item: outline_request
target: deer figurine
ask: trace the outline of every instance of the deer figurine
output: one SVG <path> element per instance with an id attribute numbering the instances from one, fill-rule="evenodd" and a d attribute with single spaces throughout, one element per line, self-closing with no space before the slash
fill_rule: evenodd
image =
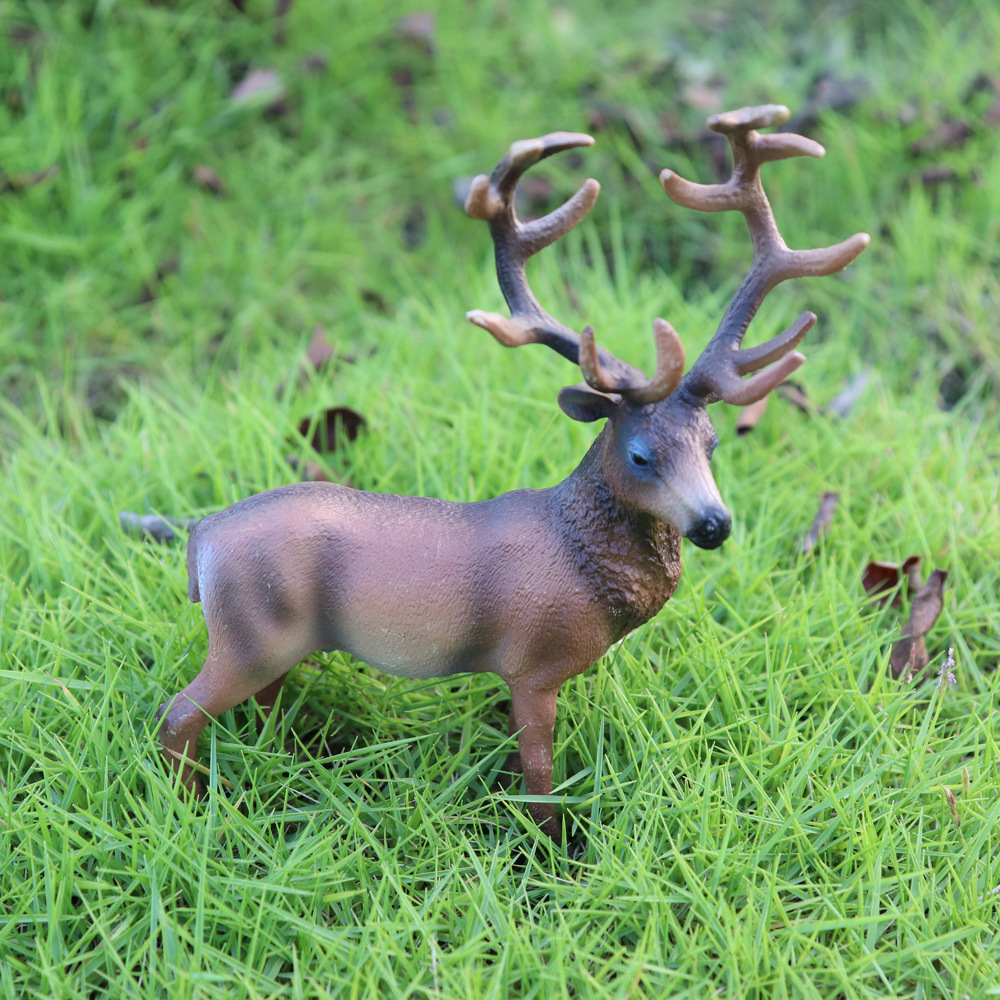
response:
<path id="1" fill-rule="evenodd" d="M 709 469 L 717 438 L 706 408 L 719 399 L 742 406 L 763 398 L 805 360 L 794 349 L 817 318 L 806 312 L 786 331 L 757 347 L 741 349 L 742 337 L 768 291 L 787 278 L 834 273 L 849 264 L 870 242 L 863 232 L 824 249 L 790 250 L 780 236 L 758 175 L 763 162 L 797 156 L 824 156 L 824 147 L 800 135 L 756 132 L 787 121 L 788 108 L 768 104 L 711 117 L 707 125 L 728 138 L 734 154 L 733 174 L 725 184 L 695 185 L 664 169 L 660 182 L 674 202 L 703 211 L 741 210 L 748 222 L 754 261 L 709 344 L 685 375 L 681 341 L 667 321 L 655 319 L 656 369 L 651 378 L 596 345 L 591 327 L 575 332 L 542 309 L 525 280 L 525 261 L 577 225 L 594 205 L 600 186 L 591 178 L 568 202 L 543 218 L 523 224 L 514 213 L 514 188 L 528 167 L 557 152 L 594 143 L 586 134 L 558 133 L 514 143 L 492 173 L 475 178 L 466 205 L 467 214 L 490 223 L 499 282 L 511 316 L 474 310 L 466 317 L 508 347 L 542 343 L 581 368 L 584 382 L 560 390 L 559 405 L 572 420 L 607 422 L 578 467 L 563 482 L 545 489 L 525 489 L 473 503 L 369 493 L 326 482 L 296 483 L 249 497 L 197 523 L 188 542 L 189 598 L 202 603 L 209 636 L 206 662 L 195 679 L 160 708 L 159 742 L 186 787 L 202 793 L 195 757 L 197 738 L 208 720 L 252 696 L 268 714 L 290 669 L 316 650 L 342 650 L 391 674 L 420 679 L 491 670 L 511 689 L 510 730 L 519 743 L 509 770 L 521 770 L 530 796 L 550 796 L 557 694 L 563 682 L 594 664 L 612 644 L 653 617 L 671 596 L 681 575 L 681 538 L 710 550 L 725 542 L 732 523 Z M 528 810 L 542 830 L 558 841 L 562 831 L 554 803 L 534 801 Z"/>

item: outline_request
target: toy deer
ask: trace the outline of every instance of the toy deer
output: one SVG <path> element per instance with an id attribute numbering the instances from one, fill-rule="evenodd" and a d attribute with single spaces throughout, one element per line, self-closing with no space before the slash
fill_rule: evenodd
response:
<path id="1" fill-rule="evenodd" d="M 707 125 L 728 137 L 735 158 L 732 176 L 725 184 L 699 185 L 664 170 L 660 182 L 674 202 L 702 211 L 740 210 L 749 224 L 754 261 L 708 346 L 684 376 L 684 351 L 675 330 L 661 318 L 653 322 L 658 364 L 651 379 L 596 345 L 592 328 L 576 333 L 543 310 L 525 280 L 525 260 L 575 227 L 594 205 L 600 186 L 592 178 L 563 206 L 539 220 L 522 224 L 514 214 L 514 188 L 527 168 L 554 153 L 594 142 L 586 134 L 558 133 L 515 143 L 490 176 L 476 177 L 465 210 L 490 223 L 499 283 L 512 316 L 473 311 L 466 316 L 508 348 L 543 343 L 579 367 L 586 382 L 561 389 L 558 404 L 573 420 L 608 420 L 578 467 L 563 482 L 546 489 L 523 489 L 475 503 L 369 493 L 323 482 L 297 483 L 254 495 L 200 521 L 189 538 L 189 598 L 202 602 L 209 640 L 206 662 L 196 679 L 160 708 L 160 742 L 187 787 L 201 793 L 194 760 L 197 738 L 209 719 L 252 696 L 269 713 L 287 672 L 315 650 L 342 650 L 391 674 L 421 679 L 492 670 L 511 689 L 510 730 L 519 743 L 509 769 L 523 771 L 528 795 L 550 796 L 557 694 L 563 682 L 594 664 L 613 644 L 657 614 L 679 584 L 682 537 L 707 550 L 722 545 L 732 526 L 708 465 L 717 440 L 706 406 L 721 399 L 741 406 L 763 398 L 805 360 L 794 348 L 816 320 L 810 312 L 765 345 L 740 350 L 744 332 L 768 291 L 786 278 L 834 273 L 849 264 L 870 242 L 861 232 L 829 249 L 789 250 L 779 234 L 758 175 L 762 163 L 791 156 L 824 156 L 821 145 L 795 134 L 759 135 L 756 130 L 786 122 L 788 109 L 771 105 L 714 116 Z M 543 831 L 558 840 L 562 833 L 554 804 L 534 801 L 528 809 Z"/>

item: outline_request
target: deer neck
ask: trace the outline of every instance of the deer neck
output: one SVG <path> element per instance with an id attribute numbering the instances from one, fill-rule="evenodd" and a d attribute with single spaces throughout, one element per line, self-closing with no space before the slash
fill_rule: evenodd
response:
<path id="1" fill-rule="evenodd" d="M 593 444 L 580 464 L 569 477 L 552 490 L 558 516 L 572 548 L 579 553 L 581 570 L 593 583 L 596 598 L 608 608 L 612 630 L 618 639 L 655 615 L 675 590 L 681 572 L 680 535 L 672 526 L 632 507 L 616 494 L 604 471 L 604 457 L 611 437 L 604 431 Z"/>

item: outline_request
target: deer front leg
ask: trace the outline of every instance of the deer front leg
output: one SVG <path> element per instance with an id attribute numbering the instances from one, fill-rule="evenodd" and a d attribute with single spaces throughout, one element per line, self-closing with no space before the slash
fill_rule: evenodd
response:
<path id="1" fill-rule="evenodd" d="M 511 687 L 512 704 L 510 715 L 511 730 L 517 732 L 519 751 L 508 759 L 508 769 L 523 770 L 527 795 L 550 795 L 552 787 L 553 739 L 558 689 L 542 691 L 520 686 Z M 528 810 L 541 829 L 557 843 L 561 842 L 561 825 L 553 803 L 528 803 Z"/>

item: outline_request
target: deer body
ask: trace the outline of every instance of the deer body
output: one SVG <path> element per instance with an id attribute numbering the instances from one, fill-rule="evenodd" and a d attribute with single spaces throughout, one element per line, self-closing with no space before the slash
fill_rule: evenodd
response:
<path id="1" fill-rule="evenodd" d="M 255 495 L 197 524 L 189 541 L 190 598 L 203 603 L 210 637 L 236 654 L 244 670 L 263 671 L 274 680 L 314 651 L 342 650 L 390 674 L 422 679 L 462 672 L 493 671 L 511 684 L 523 669 L 560 651 L 566 678 L 591 666 L 614 641 L 655 615 L 673 591 L 680 573 L 678 534 L 660 521 L 630 519 L 607 491 L 574 478 L 547 490 L 522 490 L 472 504 L 425 498 L 364 493 L 331 483 L 298 483 Z M 588 503 L 602 492 L 607 502 L 601 508 Z"/>
<path id="2" fill-rule="evenodd" d="M 589 137 L 565 132 L 515 143 L 491 175 L 474 181 L 466 211 L 489 222 L 496 250 L 498 279 L 512 316 L 472 311 L 467 317 L 508 347 L 542 343 L 581 367 L 586 382 L 562 389 L 559 404 L 571 419 L 607 422 L 576 471 L 548 490 L 520 490 L 475 503 L 368 493 L 328 483 L 299 483 L 250 497 L 200 522 L 189 537 L 189 598 L 202 602 L 210 640 L 205 665 L 193 681 L 160 708 L 162 746 L 188 788 L 201 792 L 193 750 L 206 721 L 252 696 L 269 712 L 287 673 L 313 651 L 339 649 L 391 674 L 425 679 L 463 672 L 495 671 L 511 689 L 510 727 L 520 748 L 509 764 L 523 770 L 529 795 L 550 795 L 556 695 L 562 682 L 592 666 L 613 643 L 654 616 L 674 592 L 681 573 L 681 537 L 707 549 L 724 543 L 731 524 L 708 465 L 717 440 L 706 406 L 720 399 L 743 404 L 762 398 L 805 359 L 793 349 L 816 319 L 809 313 L 763 346 L 739 349 L 746 327 L 770 288 L 787 277 L 831 273 L 848 264 L 869 242 L 865 233 L 823 250 L 791 251 L 782 242 L 758 179 L 759 165 L 771 159 L 823 153 L 821 146 L 793 134 L 759 135 L 754 129 L 786 120 L 788 109 L 768 105 L 714 117 L 709 126 L 728 135 L 734 151 L 734 174 L 726 185 L 693 185 L 664 170 L 661 182 L 674 201 L 708 211 L 736 208 L 748 218 L 755 261 L 710 344 L 687 374 L 678 334 L 662 319 L 654 322 L 658 361 L 652 379 L 597 346 L 590 327 L 578 334 L 545 312 L 526 283 L 524 261 L 581 221 L 595 201 L 599 188 L 594 180 L 548 217 L 523 225 L 513 211 L 513 189 L 526 168 L 557 151 L 592 143 Z M 545 833 L 560 838 L 555 805 L 535 801 L 528 808 Z"/>

